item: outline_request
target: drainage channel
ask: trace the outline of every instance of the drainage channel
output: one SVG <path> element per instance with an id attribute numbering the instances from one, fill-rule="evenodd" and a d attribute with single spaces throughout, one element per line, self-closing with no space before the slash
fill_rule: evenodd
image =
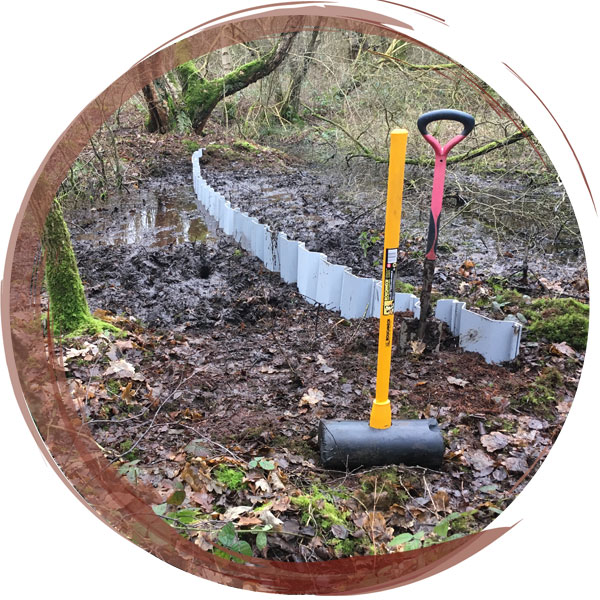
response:
<path id="1" fill-rule="evenodd" d="M 354 275 L 349 267 L 331 263 L 323 253 L 309 251 L 303 242 L 292 240 L 283 232 L 274 232 L 266 225 L 236 208 L 221 194 L 210 187 L 201 175 L 200 162 L 202 148 L 192 154 L 194 190 L 199 204 L 213 217 L 225 234 L 232 236 L 244 249 L 261 260 L 269 271 L 278 272 L 286 283 L 295 283 L 300 294 L 311 304 L 320 304 L 348 319 L 379 317 L 381 296 L 381 282 L 374 279 Z M 452 335 L 457 336 L 462 350 L 480 353 L 488 363 L 500 363 L 514 359 L 518 355 L 522 326 L 519 322 L 494 320 L 466 309 L 466 303 L 453 299 L 440 299 L 436 303 L 435 317 L 448 324 Z M 421 313 L 419 299 L 413 294 L 396 292 L 395 297 L 395 312 L 411 311 L 417 319 Z"/>

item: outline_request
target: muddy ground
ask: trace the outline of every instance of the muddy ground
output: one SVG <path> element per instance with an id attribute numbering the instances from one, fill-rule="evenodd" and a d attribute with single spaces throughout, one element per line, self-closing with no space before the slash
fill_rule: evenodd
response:
<path id="1" fill-rule="evenodd" d="M 156 486 L 165 500 L 154 510 L 205 550 L 233 539 L 255 555 L 280 560 L 306 561 L 409 549 L 479 530 L 491 523 L 529 481 L 559 433 L 576 389 L 584 355 L 524 338 L 519 358 L 510 365 L 487 365 L 480 355 L 459 351 L 453 338 L 446 337 L 438 352 L 398 352 L 393 354 L 390 393 L 395 418 L 437 418 L 446 440 L 445 458 L 439 470 L 400 466 L 343 472 L 326 470 L 320 465 L 316 435 L 320 418 L 367 419 L 375 384 L 378 320 L 350 320 L 305 302 L 294 286 L 287 285 L 220 232 L 194 204 L 189 155 L 166 148 L 157 171 L 100 203 L 73 205 L 66 213 L 90 307 L 128 332 L 121 340 L 110 336 L 85 337 L 63 344 L 64 363 L 75 403 L 108 458 L 117 461 L 124 477 Z M 352 266 L 356 273 L 379 277 L 378 266 L 373 264 L 378 241 L 365 251 L 359 240 L 361 232 L 381 230 L 381 210 L 366 210 L 382 201 L 381 188 L 369 188 L 348 199 L 349 188 L 340 184 L 340 176 L 275 155 L 244 160 L 205 160 L 204 176 L 238 205 L 338 262 Z M 489 275 L 509 276 L 521 266 L 519 239 L 500 252 L 476 224 L 456 220 L 452 250 L 440 255 L 437 289 L 457 295 Z M 543 293 L 546 281 L 562 293 L 582 296 L 582 257 L 572 252 L 560 264 L 548 256 L 529 259 L 545 278 L 530 277 L 526 291 L 535 296 Z M 537 406 L 524 401 L 536 380 L 551 366 L 562 373 L 552 405 Z M 422 236 L 408 224 L 401 278 L 418 286 L 421 263 L 411 252 Z M 471 273 L 459 270 L 468 257 L 478 265 Z M 419 223 L 418 211 L 406 209 L 407 223 Z M 236 527 L 232 537 L 225 534 L 228 522 Z"/>
<path id="2" fill-rule="evenodd" d="M 380 278 L 387 179 L 387 165 L 360 165 L 356 163 L 344 169 L 327 168 L 321 165 L 298 165 L 280 164 L 259 168 L 260 152 L 250 164 L 224 165 L 218 152 L 208 153 L 201 173 L 209 184 L 224 195 L 232 205 L 270 225 L 273 230 L 286 232 L 289 238 L 304 241 L 308 249 L 326 254 L 331 262 L 351 267 L 356 275 Z M 538 186 L 503 175 L 490 178 L 472 175 L 467 168 L 449 165 L 438 247 L 438 261 L 434 284 L 438 292 L 453 296 L 466 295 L 458 288 L 465 279 L 456 277 L 465 261 L 473 263 L 467 280 L 478 281 L 495 277 L 507 279 L 507 284 L 533 296 L 547 293 L 553 282 L 562 281 L 561 294 L 584 298 L 579 282 L 586 275 L 583 248 L 577 236 L 572 236 L 562 245 L 539 235 L 539 243 L 533 243 L 524 226 L 516 226 L 513 215 L 504 213 L 501 209 L 479 221 L 473 211 L 464 212 L 482 189 L 487 195 L 509 198 L 527 196 L 529 202 L 541 201 L 549 204 L 564 192 L 557 182 L 547 182 Z M 403 282 L 420 287 L 423 273 L 423 256 L 427 234 L 432 178 L 431 169 L 407 165 L 402 212 L 399 276 Z"/>

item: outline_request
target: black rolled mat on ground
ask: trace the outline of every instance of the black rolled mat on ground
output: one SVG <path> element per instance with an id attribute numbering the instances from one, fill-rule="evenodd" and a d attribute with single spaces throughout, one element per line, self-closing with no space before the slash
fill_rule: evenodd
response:
<path id="1" fill-rule="evenodd" d="M 435 418 L 418 420 L 393 420 L 389 429 L 375 429 L 370 427 L 368 422 L 324 420 L 320 421 L 318 436 L 322 463 L 327 468 L 345 470 L 360 467 L 400 464 L 411 466 L 416 465 L 429 468 L 439 468 L 444 454 L 444 440 Z"/>

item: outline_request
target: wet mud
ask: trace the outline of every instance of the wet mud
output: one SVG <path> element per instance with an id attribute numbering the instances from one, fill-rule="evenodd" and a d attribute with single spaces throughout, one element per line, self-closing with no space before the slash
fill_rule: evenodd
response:
<path id="1" fill-rule="evenodd" d="M 212 515 L 205 531 L 189 530 L 188 537 L 209 550 L 229 508 L 273 502 L 282 527 L 269 533 L 262 556 L 279 560 L 322 560 L 361 553 L 403 531 L 431 531 L 441 518 L 455 511 L 472 511 L 471 532 L 487 526 L 524 486 L 559 432 L 576 389 L 581 362 L 548 355 L 542 344 L 524 344 L 519 360 L 510 365 L 487 365 L 479 355 L 461 352 L 451 338 L 438 335 L 435 352 L 398 344 L 410 330 L 411 315 L 398 315 L 395 321 L 396 350 L 392 358 L 390 390 L 394 418 L 436 418 L 444 434 L 446 454 L 440 471 L 394 466 L 402 508 L 369 491 L 365 483 L 378 476 L 378 469 L 343 473 L 322 469 L 316 435 L 319 419 L 367 419 L 376 383 L 378 319 L 349 320 L 303 300 L 294 285 L 288 285 L 221 232 L 195 203 L 190 173 L 150 180 L 142 187 L 92 205 L 81 203 L 65 210 L 90 307 L 109 311 L 132 332 L 127 342 L 86 340 L 98 349 L 92 360 L 66 360 L 67 375 L 82 416 L 110 460 L 131 461 L 124 451 L 135 442 L 135 480 L 158 489 L 166 500 L 177 486 L 187 493 L 183 506 Z M 361 245 L 361 232 L 378 232 L 383 226 L 384 184 L 356 179 L 351 186 L 338 174 L 304 166 L 285 165 L 269 170 L 246 164 L 218 169 L 205 163 L 203 175 L 235 205 L 360 274 L 379 278 L 377 255 L 381 240 Z M 439 255 L 437 286 L 454 293 L 466 278 L 457 272 L 467 256 L 476 259 L 481 273 L 506 273 L 518 267 L 519 258 L 498 260 L 498 249 L 477 223 L 457 219 L 443 234 L 453 231 L 454 250 Z M 289 498 L 310 493 L 315 483 L 345 493 L 331 496 L 336 506 L 352 515 L 343 529 L 309 525 Z M 557 366 L 570 374 L 556 391 L 561 403 L 542 417 L 524 407 L 514 411 L 509 406 L 525 397 L 543 363 Z M 417 200 L 407 193 L 402 247 L 401 280 L 418 285 L 423 263 L 418 253 L 425 242 Z M 189 473 L 203 461 L 223 461 L 225 457 L 244 467 L 250 488 L 236 492 L 218 486 L 195 488 Z M 269 457 L 276 463 L 278 478 L 256 486 L 257 474 L 246 466 L 254 457 Z M 565 287 L 581 265 L 572 256 L 559 267 L 546 255 L 538 266 L 547 276 L 554 267 Z M 136 371 L 135 379 L 115 377 L 114 386 L 104 374 L 107 362 L 126 359 Z M 385 525 L 379 538 L 361 529 L 365 518 L 378 519 Z M 343 552 L 335 539 L 350 532 L 355 543 Z M 498 438 L 505 446 L 492 446 Z"/>

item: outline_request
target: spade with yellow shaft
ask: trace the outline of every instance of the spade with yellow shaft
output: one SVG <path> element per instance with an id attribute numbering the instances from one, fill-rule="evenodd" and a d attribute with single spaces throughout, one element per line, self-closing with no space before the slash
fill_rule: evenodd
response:
<path id="1" fill-rule="evenodd" d="M 355 467 L 396 464 L 417 465 L 433 468 L 440 467 L 444 451 L 443 439 L 435 419 L 392 420 L 392 411 L 389 396 L 395 300 L 395 280 L 400 230 L 405 159 L 408 131 L 397 129 L 391 132 L 382 277 L 376 391 L 371 410 L 369 422 L 361 421 L 321 420 L 319 426 L 319 440 L 321 460 L 327 468 L 347 470 Z"/>

